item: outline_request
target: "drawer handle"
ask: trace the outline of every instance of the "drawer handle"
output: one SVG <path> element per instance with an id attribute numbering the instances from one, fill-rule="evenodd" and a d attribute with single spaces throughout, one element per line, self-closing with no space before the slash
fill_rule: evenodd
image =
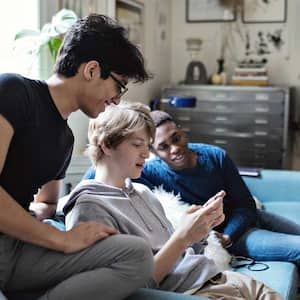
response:
<path id="1" fill-rule="evenodd" d="M 191 119 L 191 117 L 187 116 L 180 116 L 179 115 L 178 120 L 183 121 L 190 121 Z"/>
<path id="2" fill-rule="evenodd" d="M 227 98 L 227 94 L 223 93 L 217 93 L 219 94 L 215 94 L 215 98 L 218 99 L 226 99 Z"/>
<path id="3" fill-rule="evenodd" d="M 224 145 L 228 144 L 228 141 L 224 140 L 217 139 L 219 140 L 214 140 L 214 143 L 217 144 Z"/>
<path id="4" fill-rule="evenodd" d="M 258 136 L 266 136 L 268 133 L 265 131 L 255 131 L 255 133 L 254 134 Z"/>
<path id="5" fill-rule="evenodd" d="M 255 95 L 255 99 L 258 101 L 268 101 L 269 99 L 269 94 L 263 93 L 259 93 Z"/>
<path id="6" fill-rule="evenodd" d="M 254 146 L 258 148 L 265 148 L 266 146 L 266 144 L 264 143 L 255 143 Z"/>
<path id="7" fill-rule="evenodd" d="M 259 107 L 255 107 L 255 111 L 257 112 L 264 113 L 269 112 L 269 108 Z"/>
<path id="8" fill-rule="evenodd" d="M 216 117 L 215 120 L 218 121 L 226 121 L 229 119 L 227 117 L 223 117 L 219 116 L 221 117 Z"/>
<path id="9" fill-rule="evenodd" d="M 268 124 L 268 120 L 264 119 L 255 119 L 255 124 Z"/>
<path id="10" fill-rule="evenodd" d="M 217 133 L 222 133 L 228 131 L 224 128 L 216 128 L 215 131 Z"/>
<path id="11" fill-rule="evenodd" d="M 226 108 L 226 106 L 224 105 L 217 105 L 214 107 L 218 110 L 225 110 Z"/>

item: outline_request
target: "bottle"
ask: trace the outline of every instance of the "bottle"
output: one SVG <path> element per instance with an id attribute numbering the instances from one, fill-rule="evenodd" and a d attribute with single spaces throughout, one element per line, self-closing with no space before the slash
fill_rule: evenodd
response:
<path id="1" fill-rule="evenodd" d="M 215 85 L 225 85 L 226 83 L 226 73 L 224 71 L 224 60 L 225 59 L 221 58 L 217 60 L 218 65 L 218 69 L 217 73 L 213 74 L 211 78 L 211 83 Z"/>
<path id="2" fill-rule="evenodd" d="M 220 83 L 221 85 L 225 85 L 226 84 L 226 80 L 227 78 L 226 74 L 224 70 L 224 65 L 225 61 L 224 58 L 221 58 L 217 60 L 218 64 L 218 70 L 217 74 L 218 73 L 220 77 Z"/>

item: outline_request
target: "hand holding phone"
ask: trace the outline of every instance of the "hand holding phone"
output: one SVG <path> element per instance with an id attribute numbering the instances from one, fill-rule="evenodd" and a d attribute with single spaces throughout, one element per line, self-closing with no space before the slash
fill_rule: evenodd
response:
<path id="1" fill-rule="evenodd" d="M 224 199 L 223 198 L 225 197 L 226 193 L 226 192 L 222 190 L 220 191 L 208 200 L 207 201 L 203 206 L 204 207 L 219 199 L 220 198 Z"/>

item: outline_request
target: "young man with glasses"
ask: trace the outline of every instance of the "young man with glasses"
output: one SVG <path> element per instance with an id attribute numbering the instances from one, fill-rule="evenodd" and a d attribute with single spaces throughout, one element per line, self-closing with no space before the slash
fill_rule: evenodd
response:
<path id="1" fill-rule="evenodd" d="M 60 181 L 64 176 L 70 161 L 73 148 L 74 137 L 66 121 L 72 112 L 80 110 L 93 119 L 111 103 L 118 104 L 122 95 L 127 91 L 126 84 L 131 78 L 136 82 L 142 82 L 150 78 L 144 67 L 144 62 L 141 52 L 127 39 L 125 30 L 112 20 L 105 16 L 93 14 L 77 21 L 66 35 L 60 50 L 53 75 L 46 81 L 32 80 L 16 74 L 0 74 L 0 81 L 0 272 L 0 289 L 10 296 L 19 291 L 25 292 L 38 291 L 41 299 L 55 300 L 98 299 L 104 294 L 107 300 L 122 299 L 149 280 L 153 267 L 153 259 L 150 249 L 142 239 L 118 234 L 117 230 L 96 222 L 82 222 L 66 233 L 39 221 L 50 217 L 55 213 Z M 35 217 L 29 213 L 29 203 Z"/>
<path id="2" fill-rule="evenodd" d="M 118 86 L 119 92 L 114 98 L 119 99 L 128 91 L 128 90 L 127 86 L 126 88 L 127 82 L 122 83 L 118 78 L 117 80 L 117 77 L 111 73 L 110 72 L 110 77 L 116 82 Z"/>

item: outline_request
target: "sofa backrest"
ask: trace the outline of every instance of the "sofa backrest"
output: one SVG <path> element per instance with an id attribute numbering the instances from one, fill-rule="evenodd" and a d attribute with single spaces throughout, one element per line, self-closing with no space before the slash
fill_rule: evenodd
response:
<path id="1" fill-rule="evenodd" d="M 252 194 L 258 198 L 261 202 L 278 201 L 300 201 L 300 171 L 280 170 L 261 170 L 261 176 L 257 177 L 243 176 L 243 178 L 249 189 Z"/>

